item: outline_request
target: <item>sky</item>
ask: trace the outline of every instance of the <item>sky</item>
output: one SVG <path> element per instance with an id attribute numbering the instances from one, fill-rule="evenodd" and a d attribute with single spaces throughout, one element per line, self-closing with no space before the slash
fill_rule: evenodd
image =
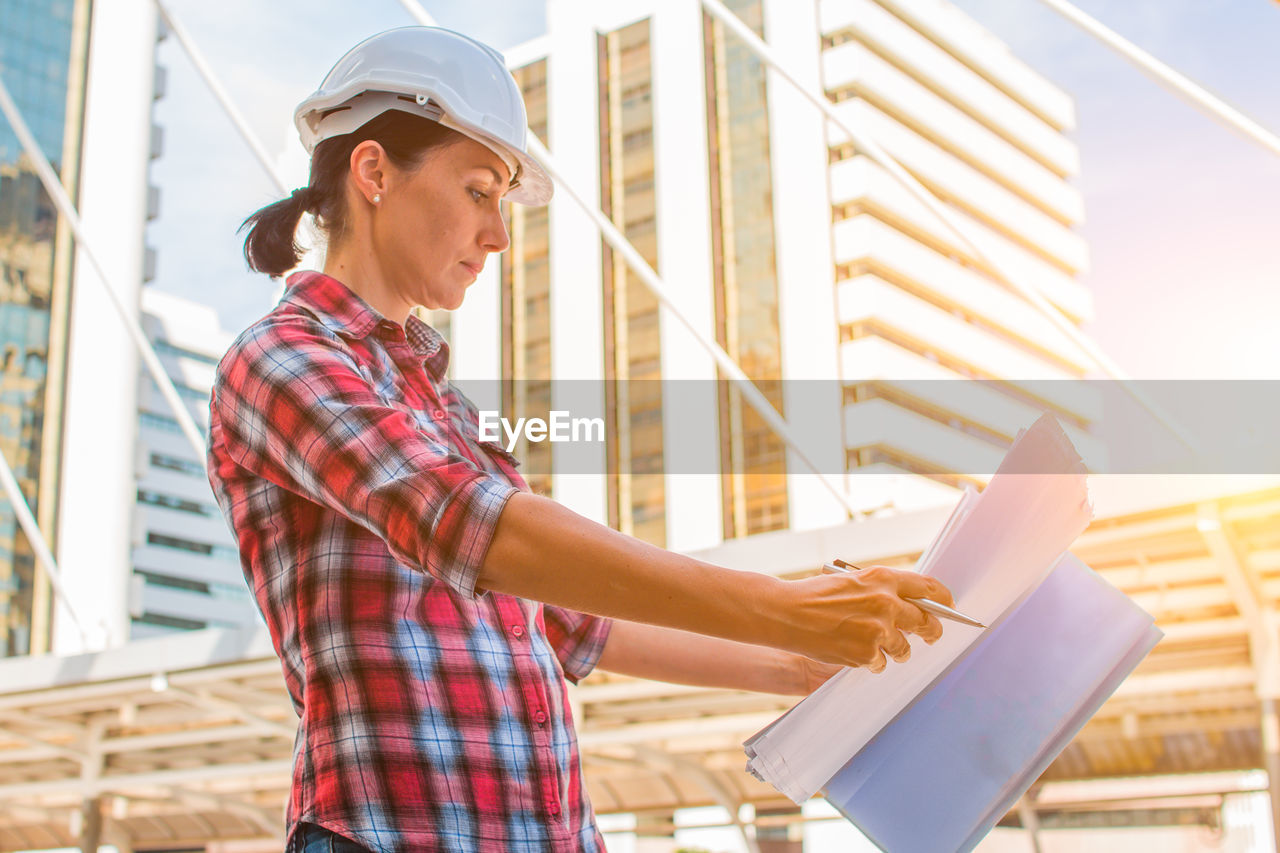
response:
<path id="1" fill-rule="evenodd" d="M 1085 198 L 1086 221 L 1079 227 L 1091 250 L 1091 269 L 1080 278 L 1094 295 L 1097 320 L 1085 328 L 1109 356 L 1135 378 L 1280 378 L 1280 256 L 1272 248 L 1280 217 L 1280 158 L 1211 119 L 1036 0 L 952 0 L 1011 47 L 1012 52 L 1075 99 L 1081 172 L 1073 181 Z M 159 62 L 168 68 L 167 94 L 156 106 L 156 120 L 165 127 L 164 153 L 152 166 L 152 181 L 162 189 L 160 217 L 149 229 L 147 241 L 158 249 L 157 288 L 215 306 L 225 326 L 236 331 L 270 310 L 278 289 L 267 277 L 246 272 L 238 226 L 247 215 L 281 196 L 199 78 L 172 36 L 159 47 Z M 215 3 L 169 0 L 169 6 L 204 54 L 260 139 L 275 154 L 289 191 L 307 182 L 307 160 L 292 124 L 294 106 L 315 88 L 338 57 L 366 35 L 414 22 L 398 0 L 366 0 L 362 3 L 230 0 Z M 1274 0 L 1076 0 L 1079 7 L 1235 106 L 1275 134 L 1280 131 L 1280 3 Z M 545 32 L 543 2 L 424 2 L 439 24 L 467 33 L 502 50 Z"/>

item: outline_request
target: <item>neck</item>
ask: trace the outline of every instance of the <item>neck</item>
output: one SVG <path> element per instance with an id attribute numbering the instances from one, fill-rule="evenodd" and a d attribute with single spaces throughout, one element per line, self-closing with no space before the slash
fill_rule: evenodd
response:
<path id="1" fill-rule="evenodd" d="M 394 289 L 389 286 L 388 279 L 375 254 L 369 251 L 353 251 L 344 247 L 339 247 L 326 255 L 323 272 L 341 282 L 384 317 L 403 325 L 407 319 L 413 306 L 397 295 Z"/>

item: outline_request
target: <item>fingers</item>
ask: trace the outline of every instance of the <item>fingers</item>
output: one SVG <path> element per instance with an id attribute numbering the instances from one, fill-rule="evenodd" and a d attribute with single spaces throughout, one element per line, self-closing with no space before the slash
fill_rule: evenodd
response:
<path id="1" fill-rule="evenodd" d="M 927 578 L 929 586 L 929 591 L 926 597 L 936 602 L 950 607 L 954 606 L 955 602 L 952 592 L 946 586 L 936 579 L 932 578 Z"/>
<path id="2" fill-rule="evenodd" d="M 899 596 L 894 596 L 891 616 L 894 627 L 902 631 L 917 634 L 927 640 L 936 640 L 941 634 L 941 623 L 932 615 L 914 603 Z M 933 630 L 936 626 L 938 636 L 933 636 Z"/>
<path id="3" fill-rule="evenodd" d="M 942 637 L 943 627 L 940 621 L 936 616 L 926 613 L 926 620 L 924 626 L 915 632 L 927 643 L 931 645 L 938 641 Z"/>
<path id="4" fill-rule="evenodd" d="M 898 589 L 899 595 L 905 598 L 927 598 L 944 605 L 953 606 L 954 602 L 952 594 L 948 588 L 938 580 L 911 572 L 898 572 Z"/>
<path id="5" fill-rule="evenodd" d="M 900 616 L 895 619 L 896 626 L 902 630 L 917 634 L 929 644 L 936 642 L 942 636 L 942 624 L 935 616 L 906 600 L 912 598 L 928 598 L 936 602 L 950 606 L 955 605 L 951 591 L 937 579 L 919 575 L 913 572 L 895 571 L 893 577 L 897 584 L 898 596 L 904 601 Z"/>
<path id="6" fill-rule="evenodd" d="M 937 618 L 909 602 L 895 596 L 895 608 L 890 623 L 884 626 L 873 659 L 865 666 L 873 673 L 883 672 L 889 659 L 901 664 L 910 659 L 912 650 L 908 634 L 916 634 L 928 644 L 934 644 L 942 635 L 942 624 Z"/>
<path id="7" fill-rule="evenodd" d="M 815 631 L 809 646 L 797 644 L 789 649 L 814 658 L 845 666 L 860 666 L 876 673 L 883 672 L 890 660 L 901 663 L 909 660 L 912 650 L 910 635 L 916 635 L 931 645 L 943 635 L 943 625 L 938 619 L 908 599 L 927 598 L 949 605 L 953 602 L 952 594 L 941 582 L 915 573 L 873 565 L 860 571 L 827 575 L 795 582 L 805 585 L 808 608 L 822 619 L 805 618 L 804 623 L 810 627 L 831 617 L 826 629 Z"/>
<path id="8" fill-rule="evenodd" d="M 875 647 L 872 657 L 863 665 L 870 671 L 877 674 L 883 672 L 887 665 L 889 658 L 898 663 L 906 662 L 911 656 L 911 647 L 908 639 L 900 630 L 886 629 Z"/>
<path id="9" fill-rule="evenodd" d="M 895 661 L 900 663 L 909 659 L 911 652 L 910 644 L 906 636 L 901 631 L 890 631 L 888 637 L 881 647 L 884 653 Z"/>

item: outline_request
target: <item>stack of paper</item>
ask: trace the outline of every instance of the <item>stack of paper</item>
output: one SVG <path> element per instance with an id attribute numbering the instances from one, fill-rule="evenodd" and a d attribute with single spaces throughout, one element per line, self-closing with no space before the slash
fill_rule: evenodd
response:
<path id="1" fill-rule="evenodd" d="M 966 494 L 916 568 L 943 581 L 954 593 L 958 609 L 992 626 L 985 631 L 945 622 L 943 638 L 932 647 L 912 637 L 912 659 L 876 675 L 860 668 L 843 671 L 745 744 L 751 771 L 799 804 L 820 791 L 873 840 L 890 850 L 964 849 L 977 843 L 1159 639 L 1150 617 L 1065 551 L 1090 521 L 1085 471 L 1056 421 L 1046 415 L 1019 438 L 982 494 Z M 928 803 L 928 820 L 919 819 L 921 803 Z"/>
<path id="2" fill-rule="evenodd" d="M 884 850 L 896 851 L 968 850 L 978 843 L 1014 804 L 1162 636 L 1147 614 L 1072 555 L 1066 555 L 1041 586 L 938 683 L 875 737 L 826 784 L 823 795 Z"/>

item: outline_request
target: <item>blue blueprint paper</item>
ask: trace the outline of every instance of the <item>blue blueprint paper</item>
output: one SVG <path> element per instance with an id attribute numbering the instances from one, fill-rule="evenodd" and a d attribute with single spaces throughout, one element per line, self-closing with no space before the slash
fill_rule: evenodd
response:
<path id="1" fill-rule="evenodd" d="M 971 850 L 1018 799 L 1161 637 L 1150 616 L 1077 559 L 1067 554 L 1035 592 L 999 624 L 941 680 L 886 727 L 841 769 L 825 786 L 825 797 L 882 849 L 896 853 Z"/>
<path id="2" fill-rule="evenodd" d="M 965 493 L 915 568 L 947 584 L 962 611 L 995 627 L 1038 589 L 1091 519 L 1086 470 L 1062 429 L 1050 415 L 1045 415 L 1018 437 L 990 483 L 979 493 Z M 798 804 L 822 790 L 849 760 L 867 747 L 875 737 L 929 691 L 982 642 L 989 632 L 952 624 L 937 644 L 927 646 L 913 638 L 911 660 L 875 675 L 864 668 L 845 669 L 743 744 L 749 771 Z"/>

